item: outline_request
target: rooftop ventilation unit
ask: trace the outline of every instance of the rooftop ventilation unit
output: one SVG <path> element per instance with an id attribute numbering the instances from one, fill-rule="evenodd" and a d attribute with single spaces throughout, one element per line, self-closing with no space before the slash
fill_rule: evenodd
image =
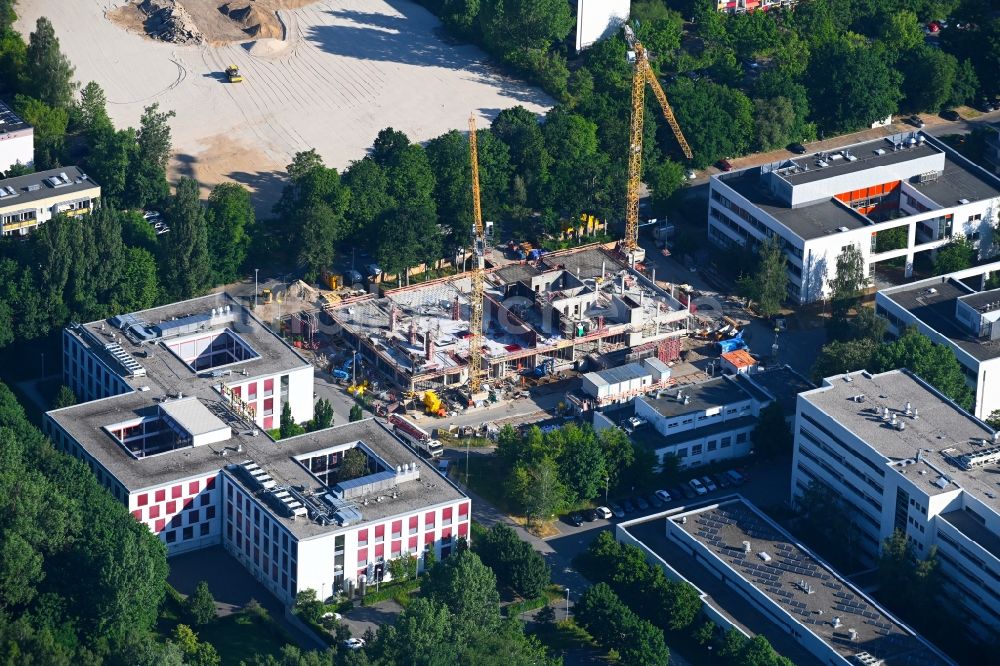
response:
<path id="1" fill-rule="evenodd" d="M 1000 446 L 987 448 L 973 453 L 964 454 L 958 458 L 958 462 L 963 468 L 967 470 L 998 462 L 1000 462 Z"/>
<path id="2" fill-rule="evenodd" d="M 882 148 L 878 148 L 873 151 L 875 155 L 879 155 L 880 156 L 885 154 L 886 150 Z"/>

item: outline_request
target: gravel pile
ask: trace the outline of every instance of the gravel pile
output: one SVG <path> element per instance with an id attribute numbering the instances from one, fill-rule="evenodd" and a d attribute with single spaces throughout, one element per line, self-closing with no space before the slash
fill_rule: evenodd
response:
<path id="1" fill-rule="evenodd" d="M 193 19 L 180 3 L 175 0 L 143 0 L 138 6 L 145 16 L 144 29 L 149 36 L 162 41 L 179 44 L 199 44 L 204 42 L 204 37 L 196 26 Z"/>

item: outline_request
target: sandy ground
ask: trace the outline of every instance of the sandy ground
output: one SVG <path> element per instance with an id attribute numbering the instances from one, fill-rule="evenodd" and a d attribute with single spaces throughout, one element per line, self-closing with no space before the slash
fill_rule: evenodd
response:
<path id="1" fill-rule="evenodd" d="M 440 22 L 422 7 L 404 0 L 324 0 L 279 14 L 287 29 L 287 40 L 248 41 L 214 46 L 182 46 L 153 41 L 112 23 L 104 14 L 124 5 L 126 0 L 21 0 L 17 28 L 27 36 L 39 15 L 49 16 L 80 82 L 97 81 L 107 93 L 109 113 L 118 126 L 136 125 L 144 107 L 152 103 L 174 110 L 172 175 L 191 175 L 207 186 L 232 179 L 254 189 L 258 212 L 267 212 L 280 193 L 282 172 L 296 152 L 316 148 L 330 166 L 341 168 L 364 156 L 379 129 L 390 126 L 422 142 L 453 128 L 465 129 L 469 114 L 475 112 L 484 126 L 501 110 L 518 104 L 542 113 L 553 101 L 538 90 L 498 74 L 486 64 L 486 54 L 472 46 L 452 46 L 439 39 Z M 225 82 L 224 69 L 236 63 L 245 79 L 240 85 Z"/>

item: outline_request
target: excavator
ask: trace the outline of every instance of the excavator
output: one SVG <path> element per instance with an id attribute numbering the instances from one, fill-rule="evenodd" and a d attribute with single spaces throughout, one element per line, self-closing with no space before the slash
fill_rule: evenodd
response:
<path id="1" fill-rule="evenodd" d="M 231 83 L 238 83 L 243 81 L 243 78 L 239 71 L 238 67 L 235 65 L 231 65 L 226 68 L 225 72 L 228 80 Z"/>

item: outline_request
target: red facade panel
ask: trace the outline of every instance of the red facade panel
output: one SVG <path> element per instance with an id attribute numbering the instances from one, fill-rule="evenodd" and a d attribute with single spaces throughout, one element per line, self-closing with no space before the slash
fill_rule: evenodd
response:
<path id="1" fill-rule="evenodd" d="M 470 503 L 466 502 L 459 505 L 459 516 L 467 516 L 469 513 Z"/>
<path id="2" fill-rule="evenodd" d="M 166 496 L 166 489 L 160 489 L 155 491 L 155 501 L 160 502 L 164 501 Z"/>
<path id="3" fill-rule="evenodd" d="M 460 523 L 458 526 L 458 533 L 459 537 L 468 537 L 469 527 L 468 523 Z"/>
<path id="4" fill-rule="evenodd" d="M 197 480 L 189 483 L 189 488 L 188 492 L 192 495 L 196 495 L 200 489 L 200 484 Z"/>
<path id="5" fill-rule="evenodd" d="M 142 509 L 138 509 L 131 512 L 131 513 L 136 520 L 141 522 L 143 519 L 142 513 L 143 515 Z"/>
<path id="6" fill-rule="evenodd" d="M 148 494 L 144 493 L 137 496 L 137 506 L 146 506 L 148 503 Z"/>
<path id="7" fill-rule="evenodd" d="M 171 490 L 171 498 L 176 499 L 182 497 L 183 493 L 183 485 L 174 485 Z"/>
<path id="8" fill-rule="evenodd" d="M 362 548 L 358 550 L 358 564 L 362 564 L 367 562 L 367 558 L 368 548 Z"/>
<path id="9" fill-rule="evenodd" d="M 164 530 L 165 524 L 165 519 L 160 519 L 155 522 L 154 533 L 158 534 Z"/>

